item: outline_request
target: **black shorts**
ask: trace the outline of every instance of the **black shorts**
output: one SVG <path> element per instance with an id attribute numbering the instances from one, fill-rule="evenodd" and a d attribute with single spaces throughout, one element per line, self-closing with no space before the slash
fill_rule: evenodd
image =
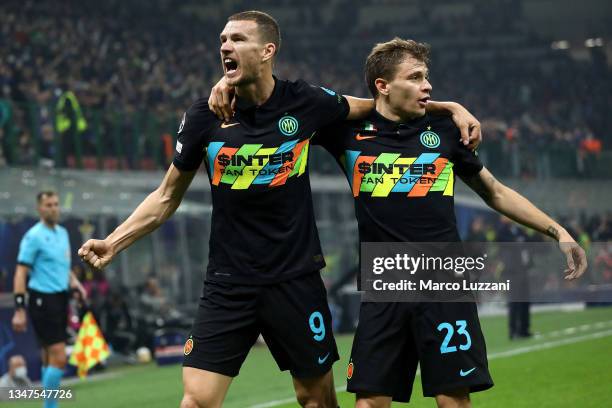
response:
<path id="1" fill-rule="evenodd" d="M 183 366 L 207 370 L 232 377 L 237 375 L 250 349 L 261 333 L 280 370 L 289 370 L 295 378 L 317 377 L 329 371 L 333 363 L 339 359 L 336 344 L 331 328 L 331 316 L 327 301 L 326 290 L 319 273 L 317 272 L 284 282 L 270 285 L 243 285 L 206 281 L 191 333 L 185 344 Z"/>
<path id="2" fill-rule="evenodd" d="M 399 402 L 409 402 L 418 362 L 419 362 L 424 396 L 431 397 L 467 387 L 470 392 L 482 391 L 492 387 L 493 383 L 488 370 L 486 347 L 478 317 L 476 305 L 471 303 L 378 303 L 362 302 L 359 323 L 353 344 L 347 375 L 347 391 L 354 393 L 364 393 L 388 396 Z"/>
<path id="3" fill-rule="evenodd" d="M 68 292 L 50 293 L 42 293 L 28 288 L 29 297 L 28 308 L 29 315 L 38 341 L 41 346 L 47 346 L 67 341 L 68 306 L 69 296 Z"/>

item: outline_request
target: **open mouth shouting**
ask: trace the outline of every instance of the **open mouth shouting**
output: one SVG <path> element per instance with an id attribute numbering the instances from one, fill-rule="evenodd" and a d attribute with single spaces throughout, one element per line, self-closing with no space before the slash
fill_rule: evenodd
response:
<path id="1" fill-rule="evenodd" d="M 238 62 L 234 59 L 232 57 L 226 56 L 224 57 L 223 58 L 223 63 L 225 74 L 228 78 L 232 78 L 232 77 L 236 76 L 238 69 Z"/>

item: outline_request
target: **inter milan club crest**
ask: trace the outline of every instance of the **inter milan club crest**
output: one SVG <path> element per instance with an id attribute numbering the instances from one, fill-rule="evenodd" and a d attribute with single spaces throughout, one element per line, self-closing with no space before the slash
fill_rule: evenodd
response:
<path id="1" fill-rule="evenodd" d="M 189 355 L 193 349 L 194 345 L 192 338 L 190 337 L 186 342 L 184 346 L 184 355 Z"/>
<path id="2" fill-rule="evenodd" d="M 299 124 L 297 120 L 292 116 L 285 116 L 280 119 L 278 123 L 278 127 L 281 133 L 286 136 L 292 136 L 297 133 L 299 128 Z"/>
<path id="3" fill-rule="evenodd" d="M 431 131 L 431 126 L 428 126 L 427 131 L 421 133 L 420 137 L 420 141 L 422 145 L 428 148 L 433 149 L 439 147 L 440 143 L 440 138 L 435 132 Z"/>

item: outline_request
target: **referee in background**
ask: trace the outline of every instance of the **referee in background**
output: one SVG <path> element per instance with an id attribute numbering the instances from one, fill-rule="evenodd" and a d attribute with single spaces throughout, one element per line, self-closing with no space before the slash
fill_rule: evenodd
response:
<path id="1" fill-rule="evenodd" d="M 42 191 L 37 196 L 38 212 L 41 220 L 28 230 L 21 240 L 14 279 L 15 312 L 12 321 L 14 332 L 25 332 L 27 327 L 26 302 L 25 297 L 27 276 L 30 272 L 30 278 L 26 288 L 29 294 L 28 310 L 37 339 L 42 349 L 42 386 L 46 389 L 59 389 L 62 375 L 67 361 L 65 349 L 69 293 L 69 287 L 79 290 L 85 299 L 85 290 L 70 270 L 71 262 L 69 237 L 66 229 L 58 224 L 60 215 L 58 194 L 53 191 Z M 45 399 L 44 408 L 57 408 L 57 399 Z"/>

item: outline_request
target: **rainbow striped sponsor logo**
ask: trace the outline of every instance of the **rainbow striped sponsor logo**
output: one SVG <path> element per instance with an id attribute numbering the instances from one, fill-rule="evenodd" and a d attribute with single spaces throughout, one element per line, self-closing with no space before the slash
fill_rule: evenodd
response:
<path id="1" fill-rule="evenodd" d="M 454 164 L 445 158 L 441 158 L 439 153 L 424 153 L 412 158 L 403 157 L 398 153 L 383 153 L 376 156 L 364 156 L 358 151 L 346 150 L 344 158 L 346 172 L 354 197 L 362 193 L 370 193 L 372 197 L 386 197 L 391 193 L 404 193 L 410 198 L 426 196 L 430 192 L 439 192 L 447 196 L 453 196 L 454 177 L 452 168 Z"/>
<path id="2" fill-rule="evenodd" d="M 302 141 L 295 140 L 286 142 L 278 147 L 264 148 L 262 144 L 245 144 L 240 147 L 227 147 L 224 142 L 211 142 L 207 149 L 207 162 L 213 185 L 228 184 L 234 189 L 247 189 L 253 185 L 266 185 L 273 187 L 284 185 L 290 177 L 298 177 L 305 173 L 308 158 L 309 138 Z"/>

